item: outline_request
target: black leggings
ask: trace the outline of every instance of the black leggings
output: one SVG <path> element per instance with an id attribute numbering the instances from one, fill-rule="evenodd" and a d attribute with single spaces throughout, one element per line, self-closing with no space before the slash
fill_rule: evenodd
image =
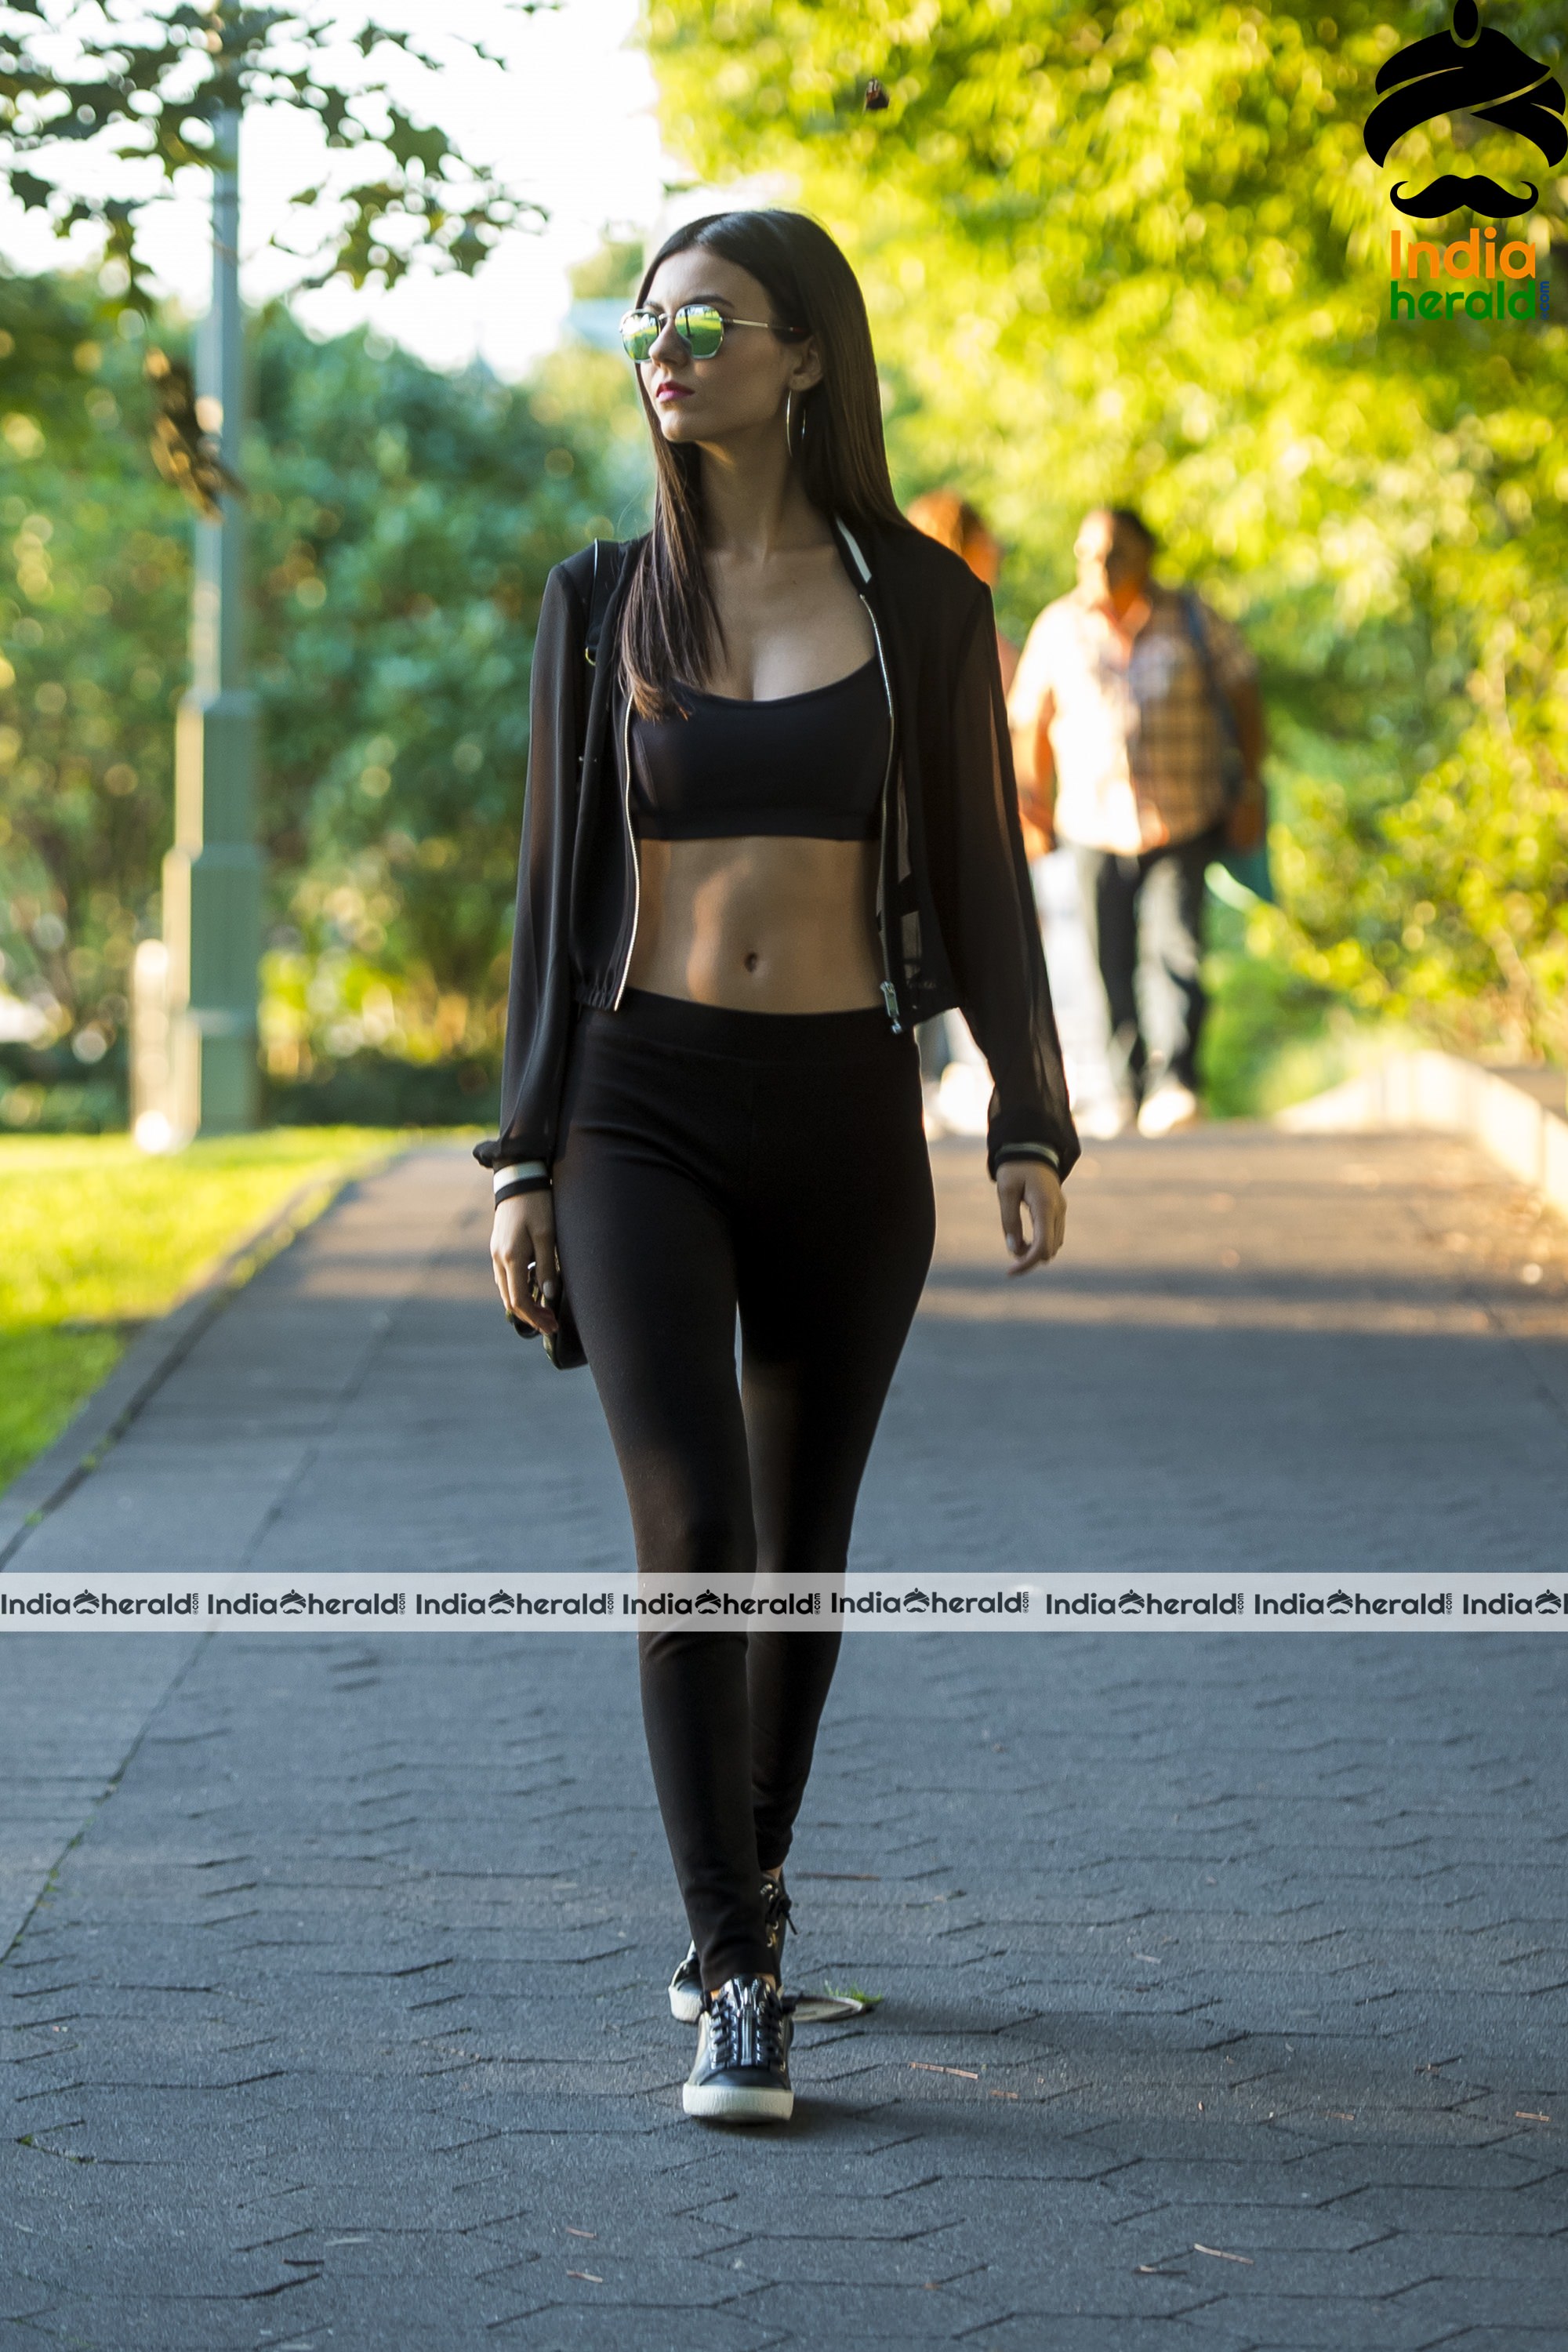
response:
<path id="1" fill-rule="evenodd" d="M 916 1048 L 877 1010 L 810 1015 L 759 1015 L 628 990 L 618 1012 L 580 1013 L 570 1057 L 553 1186 L 562 1272 L 626 1481 L 639 1568 L 647 1573 L 842 1572 L 863 1467 L 931 1256 L 935 1221 Z M 772 1966 L 763 1933 L 761 1875 L 786 1855 L 838 1649 L 838 1633 L 702 1632 L 652 1632 L 639 1640 L 643 1706 L 656 1790 L 707 1989 Z M 736 1312 L 743 1345 L 736 1383 Z"/>

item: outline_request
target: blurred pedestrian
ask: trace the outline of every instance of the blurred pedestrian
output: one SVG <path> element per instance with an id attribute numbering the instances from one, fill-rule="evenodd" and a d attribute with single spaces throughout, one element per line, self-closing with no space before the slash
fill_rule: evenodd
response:
<path id="1" fill-rule="evenodd" d="M 960 556 L 994 593 L 999 581 L 1003 549 L 977 509 L 955 489 L 941 488 L 916 496 L 905 511 L 914 527 Z M 1019 658 L 1019 649 L 997 629 L 997 646 L 1005 692 L 1011 687 Z"/>
<path id="2" fill-rule="evenodd" d="M 1040 613 L 1026 641 L 1007 701 L 1022 808 L 1047 838 L 1071 847 L 1107 1004 L 1110 1066 L 1126 1118 L 1135 1108 L 1140 1133 L 1163 1136 L 1200 1116 L 1196 1057 L 1205 1005 L 1201 979 L 1205 869 L 1226 847 L 1250 848 L 1261 839 L 1266 819 L 1260 772 L 1265 737 L 1255 662 L 1239 632 L 1194 592 L 1163 586 L 1152 577 L 1155 536 L 1135 510 L 1098 509 L 1086 515 L 1075 544 L 1078 586 Z M 1226 773 L 1233 746 L 1237 775 Z"/>

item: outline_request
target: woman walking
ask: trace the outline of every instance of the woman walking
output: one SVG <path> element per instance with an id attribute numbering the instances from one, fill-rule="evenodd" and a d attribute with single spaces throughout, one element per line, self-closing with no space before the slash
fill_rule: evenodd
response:
<path id="1" fill-rule="evenodd" d="M 995 1076 L 988 1147 L 1013 1272 L 1046 1263 L 1062 1239 L 1061 1181 L 1077 1153 L 1022 849 L 989 597 L 961 562 L 904 524 L 890 491 L 868 323 L 854 273 L 827 233 L 802 215 L 763 210 L 713 215 L 679 229 L 657 254 L 622 329 L 652 435 L 658 488 L 652 532 L 627 546 L 597 545 L 556 568 L 547 583 L 533 658 L 531 734 L 499 1138 L 477 1150 L 495 1178 L 492 1265 L 508 1311 L 562 1343 L 570 1316 L 594 1374 L 626 1487 L 643 1573 L 842 1572 L 862 1470 L 930 1262 L 935 1227 L 913 1024 L 961 1003 Z M 781 1876 L 839 1644 L 837 1633 L 645 1633 L 639 1672 L 653 1777 L 693 1940 L 669 1999 L 701 2028 L 685 2111 L 722 2120 L 785 2119 L 794 2107 L 779 1971 L 789 1905 Z"/>

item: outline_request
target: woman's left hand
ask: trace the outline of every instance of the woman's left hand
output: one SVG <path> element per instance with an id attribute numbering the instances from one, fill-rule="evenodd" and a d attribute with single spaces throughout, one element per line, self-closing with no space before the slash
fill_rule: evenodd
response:
<path id="1" fill-rule="evenodd" d="M 997 1172 L 996 1184 L 1002 1224 L 1012 1262 L 1008 1269 L 1010 1275 L 1020 1275 L 1051 1260 L 1061 1247 L 1064 1234 L 1066 1208 L 1060 1179 L 1047 1163 L 1032 1159 L 1004 1161 Z M 1026 1205 L 1032 1237 L 1026 1245 L 1023 1212 Z"/>

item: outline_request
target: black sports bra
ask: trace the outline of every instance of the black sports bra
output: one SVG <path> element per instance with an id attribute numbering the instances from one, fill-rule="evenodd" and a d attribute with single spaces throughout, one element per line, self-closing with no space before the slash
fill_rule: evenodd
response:
<path id="1" fill-rule="evenodd" d="M 851 840 L 878 837 L 889 743 L 889 718 L 879 664 L 874 656 L 856 671 L 825 687 L 763 701 L 720 697 L 681 686 L 675 689 L 691 715 L 632 721 L 632 818 L 638 836 L 671 840 L 762 835 Z"/>

